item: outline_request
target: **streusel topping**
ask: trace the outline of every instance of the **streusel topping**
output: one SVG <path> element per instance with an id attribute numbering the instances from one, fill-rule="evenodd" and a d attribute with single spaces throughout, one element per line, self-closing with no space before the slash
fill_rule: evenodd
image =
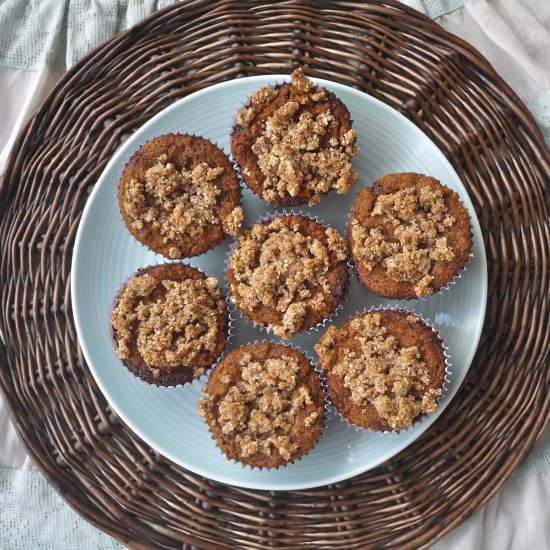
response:
<path id="1" fill-rule="evenodd" d="M 216 401 L 209 394 L 201 398 L 198 405 L 200 413 L 210 425 L 219 427 L 222 434 L 232 436 L 238 445 L 242 459 L 259 453 L 270 457 L 275 449 L 285 461 L 291 460 L 299 449 L 294 436 L 298 416 L 303 415 L 306 406 L 312 404 L 311 392 L 299 379 L 300 366 L 296 358 L 291 356 L 283 356 L 279 358 L 269 358 L 262 362 L 257 361 L 248 353 L 243 355 L 240 362 L 241 378 L 233 384 L 222 398 Z M 318 419 L 319 411 L 313 411 L 304 420 L 307 429 Z M 228 375 L 223 382 L 229 386 L 232 382 Z"/>
<path id="2" fill-rule="evenodd" d="M 270 326 L 274 333 L 284 338 L 291 338 L 300 328 L 308 310 L 320 310 L 325 304 L 325 296 L 331 292 L 328 277 L 331 253 L 340 261 L 347 257 L 345 241 L 333 228 L 326 229 L 328 246 L 317 239 L 289 227 L 285 222 L 285 217 L 275 219 L 268 223 L 254 225 L 251 230 L 243 234 L 229 261 L 229 266 L 236 280 L 231 282 L 231 299 L 236 306 L 245 310 L 253 310 L 260 306 L 272 308 L 283 315 L 280 324 Z"/>
<path id="3" fill-rule="evenodd" d="M 441 189 L 424 186 L 406 188 L 399 191 L 378 196 L 371 214 L 374 226 L 364 228 L 355 217 L 351 219 L 350 226 L 356 256 L 361 265 L 370 271 L 379 263 L 384 266 L 389 276 L 395 280 L 413 283 L 416 296 L 424 296 L 433 293 L 430 283 L 434 278 L 431 272 L 435 262 L 452 260 L 456 257 L 444 234 L 456 219 L 450 214 Z"/>
<path id="4" fill-rule="evenodd" d="M 346 193 L 356 183 L 357 175 L 353 169 L 350 159 L 358 153 L 359 149 L 356 144 L 356 131 L 351 129 L 338 137 L 332 136 L 328 142 L 325 138 L 336 122 L 329 109 L 316 114 L 311 111 L 310 106 L 327 100 L 327 90 L 314 85 L 299 68 L 292 73 L 292 86 L 298 95 L 297 99 L 288 101 L 277 109 L 273 113 L 266 121 L 262 132 L 252 145 L 252 151 L 256 155 L 259 168 L 264 177 L 263 188 L 263 195 L 266 200 L 273 201 L 278 197 L 296 196 L 306 189 L 313 192 L 309 204 L 313 205 L 319 201 L 322 194 L 334 189 L 339 193 Z M 264 87 L 254 94 L 251 99 L 251 104 L 270 103 L 277 95 L 277 91 L 272 88 Z M 253 108 L 245 107 L 237 114 L 237 123 L 246 128 L 254 123 L 255 116 Z"/>
<path id="5" fill-rule="evenodd" d="M 133 179 L 128 183 L 121 205 L 131 222 L 131 227 L 139 231 L 147 224 L 160 233 L 166 245 L 184 237 L 191 238 L 199 236 L 208 225 L 221 223 L 225 232 L 236 236 L 242 221 L 242 208 L 238 206 L 224 217 L 217 203 L 222 191 L 218 181 L 224 170 L 224 167 L 213 167 L 204 162 L 198 164 L 191 170 L 178 170 L 174 164 L 167 161 L 167 155 L 161 155 L 157 163 L 146 171 L 144 182 Z M 175 245 L 169 249 L 169 257 L 179 257 L 181 251 Z"/>
<path id="6" fill-rule="evenodd" d="M 435 412 L 441 389 L 430 388 L 431 377 L 417 346 L 405 347 L 400 345 L 398 339 L 387 331 L 383 325 L 379 314 L 374 313 L 357 317 L 342 328 L 330 327 L 315 347 L 320 359 L 320 367 L 342 379 L 344 387 L 349 390 L 351 401 L 365 408 L 369 405 L 373 405 L 379 416 L 386 421 L 391 428 L 398 431 L 411 426 L 420 415 Z M 338 355 L 334 352 L 338 347 Z"/>
<path id="7" fill-rule="evenodd" d="M 112 314 L 112 324 L 118 345 L 117 353 L 121 359 L 129 359 L 134 344 L 144 363 L 158 376 L 163 372 L 170 372 L 181 366 L 193 368 L 195 376 L 202 374 L 204 369 L 193 365 L 196 358 L 205 351 L 214 351 L 220 339 L 218 320 L 225 312 L 225 303 L 216 278 L 212 277 L 196 280 L 188 279 L 181 281 L 163 280 L 161 281 L 147 274 L 131 278 L 119 296 Z"/>

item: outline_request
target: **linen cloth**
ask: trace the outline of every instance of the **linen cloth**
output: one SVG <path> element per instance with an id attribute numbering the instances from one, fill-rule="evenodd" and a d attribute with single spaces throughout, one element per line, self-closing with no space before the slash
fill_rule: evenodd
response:
<path id="1" fill-rule="evenodd" d="M 174 2 L 165 0 L 0 0 L 0 112 L 3 123 L 0 127 L 0 175 L 17 132 L 62 74 L 90 50 L 118 32 L 134 25 L 151 13 Z M 444 27 L 477 47 L 530 108 L 550 144 L 550 0 L 406 0 L 408 4 L 433 18 Z M 121 545 L 83 520 L 64 502 L 36 469 L 22 447 L 0 398 L 0 550 L 65 550 L 120 549 Z M 494 499 L 486 506 L 433 546 L 438 550 L 533 550 L 550 549 L 550 431 Z"/>

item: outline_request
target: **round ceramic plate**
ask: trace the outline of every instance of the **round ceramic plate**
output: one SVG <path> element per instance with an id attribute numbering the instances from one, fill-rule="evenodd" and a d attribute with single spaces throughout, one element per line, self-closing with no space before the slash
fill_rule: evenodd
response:
<path id="1" fill-rule="evenodd" d="M 389 459 L 410 444 L 435 421 L 456 393 L 472 361 L 482 329 L 487 294 L 487 271 L 481 231 L 471 201 L 453 168 L 433 142 L 409 120 L 380 101 L 347 86 L 323 80 L 316 81 L 336 93 L 350 110 L 361 151 L 353 163 L 360 177 L 356 188 L 345 196 L 330 193 L 317 206 L 300 210 L 317 216 L 344 234 L 348 215 L 358 189 L 391 172 L 420 172 L 436 177 L 459 194 L 468 209 L 473 222 L 474 257 L 462 277 L 442 294 L 411 303 L 382 300 L 364 289 L 353 279 L 350 292 L 334 323 L 341 324 L 354 312 L 376 305 L 397 304 L 418 312 L 441 331 L 451 355 L 452 373 L 449 387 L 436 413 L 425 417 L 412 428 L 397 434 L 383 436 L 354 430 L 331 412 L 325 434 L 312 452 L 297 463 L 272 471 L 259 471 L 228 461 L 217 448 L 195 407 L 205 378 L 185 387 L 163 389 L 148 385 L 136 378 L 121 364 L 114 351 L 111 339 L 109 317 L 114 297 L 121 286 L 138 268 L 166 261 L 136 242 L 123 225 L 116 200 L 117 184 L 124 165 L 139 146 L 156 136 L 170 132 L 193 133 L 210 139 L 230 154 L 229 137 L 235 114 L 252 92 L 262 86 L 288 80 L 288 76 L 274 75 L 245 78 L 216 85 L 187 96 L 155 116 L 125 142 L 109 162 L 94 188 L 83 213 L 74 248 L 71 285 L 73 310 L 79 341 L 90 369 L 110 404 L 132 430 L 157 451 L 178 464 L 196 473 L 221 482 L 249 488 L 275 490 L 302 489 L 340 481 L 361 473 Z M 207 253 L 188 262 L 219 278 L 225 290 L 224 261 L 229 244 L 228 240 Z M 242 202 L 247 223 L 263 214 L 276 211 L 245 189 Z M 266 336 L 237 316 L 231 348 Z M 293 343 L 315 357 L 313 347 L 320 333 L 294 337 Z"/>

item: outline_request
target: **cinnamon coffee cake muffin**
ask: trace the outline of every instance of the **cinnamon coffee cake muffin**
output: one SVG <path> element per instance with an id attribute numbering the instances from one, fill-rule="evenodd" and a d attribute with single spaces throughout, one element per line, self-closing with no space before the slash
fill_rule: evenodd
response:
<path id="1" fill-rule="evenodd" d="M 266 327 L 280 337 L 289 339 L 299 332 L 306 331 L 331 315 L 342 301 L 348 287 L 347 250 L 345 241 L 336 230 L 309 218 L 297 215 L 284 215 L 253 225 L 251 229 L 243 231 L 228 261 L 227 278 L 230 286 L 232 302 L 252 321 Z"/>
<path id="2" fill-rule="evenodd" d="M 276 468 L 293 462 L 309 452 L 316 444 L 323 430 L 325 397 L 319 377 L 306 357 L 298 351 L 287 346 L 270 343 L 261 343 L 242 347 L 231 352 L 214 369 L 198 405 L 199 411 L 206 421 L 218 446 L 228 458 L 254 467 L 267 468 Z"/>
<path id="3" fill-rule="evenodd" d="M 296 69 L 291 75 L 291 82 L 272 87 L 263 87 L 252 95 L 247 106 L 238 112 L 231 138 L 232 154 L 239 165 L 243 179 L 253 192 L 274 205 L 288 205 L 315 204 L 328 192 L 334 189 L 339 193 L 346 193 L 356 184 L 357 176 L 350 161 L 359 151 L 348 109 L 333 93 L 313 84 L 303 73 L 302 69 Z"/>
<path id="4" fill-rule="evenodd" d="M 116 297 L 111 319 L 117 355 L 131 372 L 146 382 L 159 386 L 170 386 L 187 383 L 200 376 L 220 357 L 227 343 L 229 317 L 225 301 L 215 277 L 209 277 L 193 267 L 182 264 L 172 263 L 141 269 L 127 282 Z"/>
<path id="5" fill-rule="evenodd" d="M 444 350 L 439 336 L 416 315 L 406 311 L 377 310 L 356 315 L 340 328 L 330 327 L 314 348 L 319 356 L 319 364 L 326 376 L 332 403 L 347 421 L 359 427 L 379 431 L 399 431 L 410 427 L 423 415 L 434 412 L 445 381 L 446 361 Z"/>
<path id="6" fill-rule="evenodd" d="M 179 259 L 198 255 L 214 247 L 228 235 L 237 235 L 244 215 L 240 206 L 240 187 L 235 171 L 224 152 L 205 138 L 189 135 L 169 134 L 155 138 L 139 148 L 126 165 L 120 180 L 118 191 L 119 208 L 127 228 L 136 239 L 152 250 L 169 258 Z"/>
<path id="7" fill-rule="evenodd" d="M 348 241 L 359 279 L 367 289 L 381 296 L 394 299 L 415 298 L 429 295 L 447 285 L 465 265 L 471 255 L 472 244 L 471 223 L 468 212 L 456 192 L 443 185 L 436 178 L 414 173 L 387 174 L 369 187 L 358 192 L 348 226 Z"/>

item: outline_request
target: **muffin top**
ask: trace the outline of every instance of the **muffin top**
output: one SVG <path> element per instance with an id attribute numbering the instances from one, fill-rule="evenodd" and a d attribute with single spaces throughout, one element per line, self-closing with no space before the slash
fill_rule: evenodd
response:
<path id="1" fill-rule="evenodd" d="M 253 466 L 269 468 L 281 466 L 301 457 L 312 449 L 323 430 L 325 397 L 319 377 L 305 356 L 298 351 L 286 346 L 269 343 L 263 343 L 245 346 L 231 352 L 221 361 L 213 372 L 204 391 L 206 395 L 200 399 L 198 406 L 221 450 L 230 458 Z"/>
<path id="2" fill-rule="evenodd" d="M 345 106 L 333 93 L 313 84 L 303 73 L 302 69 L 296 69 L 291 75 L 291 82 L 273 87 L 264 87 L 253 94 L 248 105 L 238 112 L 233 130 L 231 142 L 233 156 L 240 166 L 243 178 L 252 191 L 270 203 L 278 205 L 316 204 L 323 195 L 333 189 L 340 193 L 347 193 L 358 180 L 350 160 L 360 151 L 356 145 L 356 132 L 352 128 L 349 112 Z"/>
<path id="3" fill-rule="evenodd" d="M 319 366 L 325 371 L 332 401 L 341 414 L 349 421 L 361 427 L 378 431 L 391 430 L 399 431 L 409 427 L 421 416 L 435 411 L 445 378 L 445 356 L 441 341 L 435 332 L 417 316 L 407 312 L 388 310 L 380 310 L 354 316 L 342 328 L 330 327 L 315 347 L 319 357 Z"/>
<path id="4" fill-rule="evenodd" d="M 143 145 L 132 157 L 125 168 L 120 181 L 118 194 L 120 210 L 126 225 L 135 238 L 154 251 L 170 258 L 184 258 L 200 254 L 218 244 L 227 234 L 236 235 L 242 222 L 243 212 L 239 205 L 240 189 L 237 177 L 229 160 L 223 151 L 204 138 L 188 135 L 170 134 L 157 137 Z"/>
<path id="5" fill-rule="evenodd" d="M 471 227 L 469 214 L 456 193 L 432 177 L 411 173 L 386 175 L 375 182 L 372 187 L 361 190 L 357 196 L 348 227 L 348 242 L 360 279 L 367 288 L 381 296 L 392 298 L 414 298 L 428 295 L 448 284 L 467 262 L 472 249 Z"/>
<path id="6" fill-rule="evenodd" d="M 253 225 L 251 229 L 242 232 L 237 245 L 229 259 L 227 278 L 230 284 L 232 302 L 254 322 L 265 325 L 281 338 L 291 338 L 298 332 L 307 330 L 330 315 L 342 300 L 348 285 L 347 252 L 345 241 L 334 228 L 326 228 L 317 221 L 297 215 L 287 215 Z"/>
<path id="7" fill-rule="evenodd" d="M 142 269 L 126 283 L 116 298 L 111 319 L 117 354 L 131 371 L 145 381 L 159 385 L 183 384 L 205 373 L 207 367 L 214 363 L 222 352 L 227 342 L 228 312 L 224 299 L 215 277 L 207 277 L 195 268 L 181 264 L 168 264 Z"/>

